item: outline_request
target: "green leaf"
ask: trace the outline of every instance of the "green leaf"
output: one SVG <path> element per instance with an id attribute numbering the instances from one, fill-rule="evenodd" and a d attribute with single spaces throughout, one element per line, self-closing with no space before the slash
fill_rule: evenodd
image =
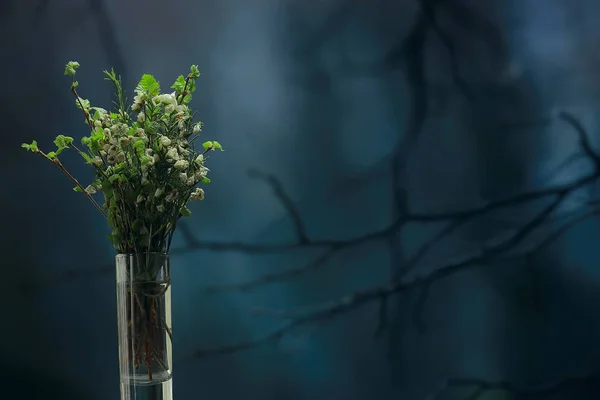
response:
<path id="1" fill-rule="evenodd" d="M 211 180 L 207 177 L 202 177 L 201 181 L 199 181 L 203 184 L 207 184 L 211 183 Z"/>
<path id="2" fill-rule="evenodd" d="M 62 151 L 68 148 L 73 141 L 73 138 L 71 137 L 66 136 L 62 135 L 58 135 L 54 141 L 54 143 L 57 147 L 56 153 L 55 153 L 54 157 L 58 156 Z"/>
<path id="3" fill-rule="evenodd" d="M 173 90 L 174 88 L 177 93 L 181 93 L 184 89 L 185 85 L 185 77 L 182 75 L 180 75 L 176 80 L 174 84 L 171 87 Z"/>
<path id="4" fill-rule="evenodd" d="M 76 72 L 76 69 L 79 68 L 80 64 L 76 61 L 71 61 L 66 64 L 64 74 L 67 75 L 74 76 Z"/>
<path id="5" fill-rule="evenodd" d="M 160 84 L 152 75 L 148 74 L 144 74 L 139 82 L 137 86 L 136 91 L 147 93 L 150 97 L 154 97 L 160 93 Z"/>
<path id="6" fill-rule="evenodd" d="M 80 154 L 85 160 L 87 164 L 90 164 L 91 162 L 91 157 L 87 154 L 84 152 L 80 152 Z"/>
<path id="7" fill-rule="evenodd" d="M 181 208 L 180 211 L 181 216 L 188 217 L 192 215 L 191 209 L 190 211 L 189 208 L 188 208 L 184 206 L 184 207 Z"/>
<path id="8" fill-rule="evenodd" d="M 84 110 L 89 110 L 90 108 L 90 101 L 86 99 L 79 97 L 80 98 L 76 99 L 76 105 L 78 109 L 82 109 L 82 105 Z"/>
<path id="9" fill-rule="evenodd" d="M 24 143 L 20 146 L 23 148 L 27 149 L 28 151 L 37 152 L 39 151 L 39 149 L 37 145 L 37 143 L 35 140 L 30 143 L 31 144 Z"/>
<path id="10" fill-rule="evenodd" d="M 190 93 L 195 92 L 196 88 L 196 83 L 194 79 L 190 79 L 188 82 L 188 84 L 187 89 Z"/>
<path id="11" fill-rule="evenodd" d="M 81 193 L 83 193 L 83 190 L 78 186 L 77 186 L 73 188 L 73 191 Z"/>
<path id="12" fill-rule="evenodd" d="M 57 152 L 52 151 L 52 152 L 47 153 L 46 157 L 52 160 L 56 159 L 57 155 L 58 155 Z"/>
<path id="13" fill-rule="evenodd" d="M 192 65 L 190 68 L 190 74 L 192 79 L 197 79 L 200 75 L 200 73 L 197 65 Z"/>
<path id="14" fill-rule="evenodd" d="M 212 148 L 213 146 L 213 142 L 211 141 L 206 141 L 208 142 L 204 142 L 202 145 L 205 150 L 208 150 Z"/>
<path id="15" fill-rule="evenodd" d="M 108 113 L 107 110 L 104 109 L 99 107 L 90 107 L 90 109 L 95 111 L 93 115 L 93 119 L 94 121 L 99 120 L 101 116 L 106 114 Z"/>
<path id="16" fill-rule="evenodd" d="M 58 135 L 54 141 L 54 144 L 59 148 L 64 148 L 62 149 L 69 147 L 72 142 L 73 142 L 73 138 L 63 135 Z"/>
<path id="17" fill-rule="evenodd" d="M 223 147 L 222 146 L 219 142 L 215 141 L 212 142 L 213 146 L 212 145 L 213 149 L 214 150 L 218 150 L 216 149 L 223 151 L 224 151 Z"/>

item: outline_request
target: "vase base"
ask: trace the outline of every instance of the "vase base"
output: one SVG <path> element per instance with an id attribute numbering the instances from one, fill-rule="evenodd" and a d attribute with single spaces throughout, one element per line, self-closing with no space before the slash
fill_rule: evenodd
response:
<path id="1" fill-rule="evenodd" d="M 121 383 L 121 400 L 173 400 L 172 391 L 172 378 L 164 381 L 153 384 L 149 384 L 137 385 L 125 383 Z"/>

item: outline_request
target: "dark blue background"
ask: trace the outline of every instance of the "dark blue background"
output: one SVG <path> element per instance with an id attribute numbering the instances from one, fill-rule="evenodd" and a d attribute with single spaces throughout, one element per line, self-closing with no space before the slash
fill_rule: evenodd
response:
<path id="1" fill-rule="evenodd" d="M 78 138 L 87 133 L 62 71 L 67 60 L 80 61 L 80 93 L 95 105 L 109 107 L 111 90 L 100 72 L 114 65 L 130 91 L 143 73 L 153 73 L 165 86 L 195 63 L 202 73 L 193 103 L 205 125 L 204 137 L 220 141 L 227 150 L 210 159 L 213 183 L 206 188 L 206 201 L 192 205 L 193 216 L 176 236 L 173 256 L 174 396 L 179 400 L 213 399 L 290 400 L 469 399 L 600 399 L 600 340 L 598 244 L 595 155 L 583 153 L 573 126 L 559 114 L 566 111 L 586 128 L 593 148 L 598 142 L 600 3 L 589 0 L 449 0 L 357 1 L 238 0 L 166 1 L 68 0 L 2 1 L 0 7 L 2 93 L 0 97 L 2 272 L 0 296 L 0 398 L 102 400 L 119 398 L 113 256 L 105 222 L 57 169 L 19 148 L 21 142 L 35 139 L 46 149 L 59 132 Z M 63 160 L 84 183 L 92 176 L 75 156 Z M 574 226 L 555 241 L 543 242 L 566 223 Z M 457 228 L 430 246 L 431 239 L 448 226 Z M 236 342 L 249 349 L 228 353 Z M 238 284 L 258 281 L 243 291 Z M 559 196 L 559 204 L 540 215 Z M 591 179 L 576 187 L 580 176 Z"/>

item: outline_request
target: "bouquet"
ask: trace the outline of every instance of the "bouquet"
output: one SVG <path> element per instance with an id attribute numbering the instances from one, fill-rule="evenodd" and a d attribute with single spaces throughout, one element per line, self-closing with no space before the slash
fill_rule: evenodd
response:
<path id="1" fill-rule="evenodd" d="M 204 191 L 197 185 L 210 183 L 206 164 L 209 152 L 224 149 L 217 141 L 206 141 L 196 150 L 196 141 L 202 129 L 202 122 L 194 122 L 195 113 L 188 108 L 200 74 L 197 66 L 192 65 L 188 74 L 179 76 L 171 87 L 172 93 L 161 93 L 160 83 L 151 74 L 144 74 L 136 87 L 132 105 L 127 102 L 120 78 L 114 71 L 104 71 L 105 79 L 111 82 L 115 90 L 114 108 L 110 111 L 91 105 L 90 101 L 79 96 L 78 91 L 79 84 L 75 78 L 80 63 L 73 61 L 66 64 L 65 74 L 71 77 L 71 91 L 89 129 L 89 135 L 81 138 L 81 145 L 75 145 L 73 137 L 58 135 L 54 141 L 56 150 L 46 152 L 40 149 L 37 142 L 24 143 L 22 147 L 44 158 L 57 167 L 75 184 L 74 191 L 82 193 L 107 220 L 111 230 L 109 238 L 117 253 L 117 294 L 119 306 L 119 327 L 122 381 L 132 380 L 139 382 L 145 376 L 146 385 L 157 379 L 170 379 L 171 330 L 170 325 L 170 286 L 168 254 L 179 217 L 190 217 L 189 202 L 204 199 Z M 94 172 L 94 180 L 84 187 L 63 164 L 60 156 L 67 150 L 75 150 Z M 101 193 L 102 201 L 96 200 Z"/>

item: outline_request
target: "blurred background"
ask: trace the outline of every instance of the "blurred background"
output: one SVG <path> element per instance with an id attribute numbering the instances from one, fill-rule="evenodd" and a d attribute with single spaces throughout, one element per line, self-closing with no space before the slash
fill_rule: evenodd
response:
<path id="1" fill-rule="evenodd" d="M 196 63 L 202 72 L 192 104 L 204 124 L 205 140 L 218 140 L 227 151 L 210 160 L 212 184 L 206 187 L 206 200 L 192 206 L 193 216 L 179 229 L 173 248 L 174 395 L 177 400 L 215 399 L 286 400 L 443 400 L 600 399 L 600 271 L 597 263 L 600 204 L 598 200 L 600 65 L 599 2 L 588 0 L 319 0 L 145 0 L 1 0 L 0 5 L 0 65 L 4 95 L 0 96 L 1 145 L 2 285 L 0 292 L 0 375 L 5 383 L 0 398 L 102 400 L 119 398 L 114 260 L 105 222 L 57 169 L 19 148 L 22 142 L 37 139 L 42 148 L 51 148 L 53 138 L 60 133 L 79 138 L 87 132 L 63 71 L 66 61 L 79 60 L 79 93 L 97 106 L 110 107 L 112 89 L 101 72 L 114 66 L 130 93 L 143 73 L 153 73 L 164 87 Z M 63 160 L 82 183 L 91 180 L 91 172 L 74 156 Z"/>

